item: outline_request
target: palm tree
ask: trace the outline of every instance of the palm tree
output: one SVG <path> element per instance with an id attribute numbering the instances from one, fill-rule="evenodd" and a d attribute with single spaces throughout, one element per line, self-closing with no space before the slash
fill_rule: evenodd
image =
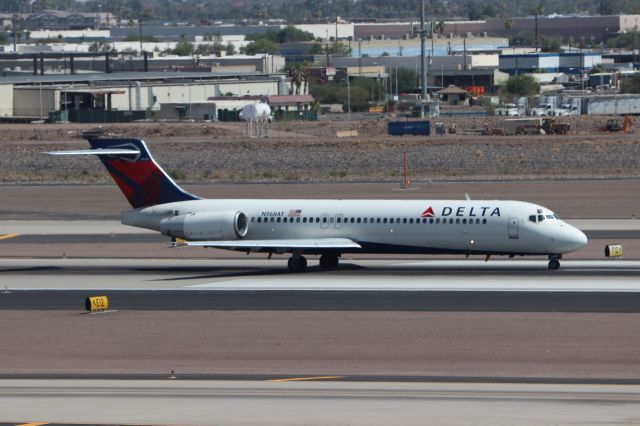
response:
<path id="1" fill-rule="evenodd" d="M 295 87 L 295 94 L 298 95 L 300 94 L 300 88 L 304 82 L 305 86 L 304 92 L 306 93 L 307 85 L 307 79 L 306 73 L 302 64 L 295 64 L 290 70 L 290 74 L 293 83 Z"/>

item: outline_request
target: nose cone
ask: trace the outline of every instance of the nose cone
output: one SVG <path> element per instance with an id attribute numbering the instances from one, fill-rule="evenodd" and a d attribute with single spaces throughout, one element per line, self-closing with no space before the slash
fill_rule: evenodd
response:
<path id="1" fill-rule="evenodd" d="M 563 233 L 562 244 L 562 249 L 566 252 L 571 252 L 579 250 L 586 247 L 588 240 L 586 235 L 581 231 L 571 226 L 566 226 Z"/>

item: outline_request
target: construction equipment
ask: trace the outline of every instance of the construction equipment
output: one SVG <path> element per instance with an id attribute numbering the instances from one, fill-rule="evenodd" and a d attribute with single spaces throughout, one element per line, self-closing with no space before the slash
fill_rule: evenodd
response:
<path id="1" fill-rule="evenodd" d="M 626 115 L 623 120 L 622 125 L 618 119 L 608 119 L 606 125 L 598 129 L 599 131 L 604 132 L 620 132 L 629 133 L 632 128 L 632 120 L 630 116 Z"/>
<path id="2" fill-rule="evenodd" d="M 543 118 L 541 128 L 547 134 L 559 134 L 564 135 L 568 134 L 571 129 L 571 125 L 568 123 L 556 123 L 554 119 L 550 118 Z"/>

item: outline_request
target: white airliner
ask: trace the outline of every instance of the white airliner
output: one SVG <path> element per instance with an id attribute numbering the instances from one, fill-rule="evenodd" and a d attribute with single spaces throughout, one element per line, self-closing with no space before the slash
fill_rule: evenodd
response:
<path id="1" fill-rule="evenodd" d="M 294 199 L 202 199 L 183 190 L 156 164 L 142 139 L 89 138 L 90 150 L 51 152 L 52 155 L 98 155 L 134 209 L 122 211 L 122 224 L 159 231 L 164 235 L 185 241 L 184 245 L 273 254 L 292 253 L 287 265 L 291 271 L 304 271 L 308 265 L 304 255 L 320 255 L 320 267 L 328 269 L 337 267 L 340 256 L 345 253 L 441 254 L 482 255 L 504 255 L 508 256 L 547 255 L 549 269 L 559 269 L 561 255 L 584 248 L 588 241 L 584 233 L 561 220 L 550 210 L 542 206 L 520 201 L 478 200 L 316 200 Z"/>

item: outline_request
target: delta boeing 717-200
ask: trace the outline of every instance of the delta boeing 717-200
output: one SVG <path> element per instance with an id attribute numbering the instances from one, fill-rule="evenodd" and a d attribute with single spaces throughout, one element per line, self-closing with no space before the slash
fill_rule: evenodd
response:
<path id="1" fill-rule="evenodd" d="M 122 212 L 122 224 L 158 231 L 169 237 L 182 240 L 184 245 L 273 254 L 291 254 L 287 265 L 291 271 L 304 271 L 307 266 L 306 255 L 319 255 L 320 267 L 327 269 L 337 268 L 341 254 L 348 253 L 437 254 L 484 255 L 504 255 L 509 256 L 548 255 L 548 269 L 559 269 L 562 255 L 586 247 L 587 239 L 584 233 L 558 218 L 553 212 L 543 206 L 521 201 L 479 200 L 403 200 L 203 199 L 184 190 L 154 161 L 145 143 L 139 139 L 89 138 L 91 149 L 48 153 L 54 155 L 97 155 L 122 191 L 133 208 Z"/>

